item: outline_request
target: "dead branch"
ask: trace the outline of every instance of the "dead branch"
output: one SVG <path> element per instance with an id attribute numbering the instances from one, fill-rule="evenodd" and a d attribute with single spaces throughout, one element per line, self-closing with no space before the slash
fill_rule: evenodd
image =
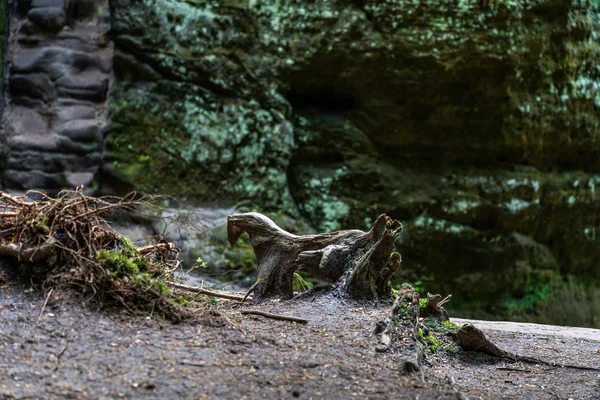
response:
<path id="1" fill-rule="evenodd" d="M 268 312 L 257 310 L 240 310 L 240 313 L 246 315 L 257 315 L 272 319 L 279 320 L 289 321 L 304 324 L 308 323 L 308 320 L 301 318 L 296 317 L 270 313 Z"/>
<path id="2" fill-rule="evenodd" d="M 207 365 L 203 363 L 199 362 L 195 362 L 186 360 L 181 360 L 180 363 L 182 365 L 197 367 L 206 367 Z"/>
<path id="3" fill-rule="evenodd" d="M 30 204 L 30 203 L 20 199 L 23 197 L 21 197 L 13 196 L 7 193 L 0 193 L 0 200 L 4 200 L 12 204 L 19 206 L 26 206 Z"/>
<path id="4" fill-rule="evenodd" d="M 176 289 L 194 293 L 202 294 L 210 296 L 222 298 L 232 300 L 243 301 L 244 297 L 236 295 L 223 292 L 219 292 L 205 289 L 197 287 L 185 285 L 178 283 L 170 281 L 166 281 L 167 285 L 168 285 Z"/>

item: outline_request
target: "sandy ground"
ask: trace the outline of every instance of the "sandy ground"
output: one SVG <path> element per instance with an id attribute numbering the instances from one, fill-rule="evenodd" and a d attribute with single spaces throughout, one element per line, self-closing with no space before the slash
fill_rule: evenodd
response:
<path id="1" fill-rule="evenodd" d="M 44 300 L 42 293 L 28 290 L 28 285 L 5 281 L 0 285 L 0 399 L 85 399 L 89 398 L 220 399 L 298 398 L 303 399 L 456 399 L 460 398 L 509 399 L 600 399 L 600 372 L 509 362 L 474 353 L 440 351 L 426 356 L 422 374 L 404 375 L 399 355 L 375 352 L 374 322 L 387 314 L 390 305 L 367 306 L 338 299 L 327 295 L 301 301 L 275 303 L 264 306 L 268 311 L 303 317 L 310 321 L 305 325 L 240 314 L 238 306 L 226 301 L 220 304 L 215 312 L 207 312 L 188 322 L 177 324 L 151 319 L 84 310 L 76 298 L 67 296 L 51 304 L 40 314 Z M 476 325 L 500 346 L 514 353 L 577 365 L 600 366 L 600 331 L 522 324 L 475 321 Z"/>

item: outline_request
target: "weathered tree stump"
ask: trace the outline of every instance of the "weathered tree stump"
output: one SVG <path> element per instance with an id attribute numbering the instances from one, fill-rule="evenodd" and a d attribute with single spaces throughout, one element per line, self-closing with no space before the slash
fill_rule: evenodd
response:
<path id="1" fill-rule="evenodd" d="M 254 299 L 258 300 L 270 297 L 289 298 L 293 296 L 292 284 L 294 271 L 301 269 L 315 277 L 338 283 L 338 287 L 352 298 L 361 299 L 378 299 L 390 296 L 391 292 L 388 282 L 399 267 L 401 260 L 400 254 L 394 251 L 394 241 L 403 229 L 401 223 L 384 215 L 379 216 L 369 231 L 349 230 L 314 235 L 298 236 L 285 231 L 279 227 L 269 218 L 259 213 L 245 213 L 228 216 L 228 241 L 233 246 L 244 232 L 248 234 L 256 256 L 258 277 L 252 288 Z"/>

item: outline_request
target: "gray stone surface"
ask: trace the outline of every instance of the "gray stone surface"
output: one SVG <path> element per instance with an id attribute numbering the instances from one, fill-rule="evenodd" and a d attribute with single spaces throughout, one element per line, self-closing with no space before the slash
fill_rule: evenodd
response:
<path id="1" fill-rule="evenodd" d="M 40 189 L 52 192 L 67 187 L 82 185 L 90 186 L 102 161 L 104 148 L 102 130 L 108 118 L 107 102 L 112 74 L 112 44 L 108 38 L 108 1 L 58 0 L 34 0 L 29 5 L 24 2 L 17 4 L 18 12 L 13 16 L 9 50 L 7 56 L 10 64 L 8 95 L 4 128 L 5 156 L 2 182 L 5 187 L 15 189 Z"/>
<path id="2" fill-rule="evenodd" d="M 562 326 L 528 323 L 505 321 L 491 321 L 475 320 L 456 318 L 452 318 L 452 322 L 460 325 L 471 324 L 480 329 L 516 333 L 526 335 L 534 335 L 571 338 L 576 339 L 595 341 L 600 343 L 600 329 L 595 329 L 578 327 Z"/>

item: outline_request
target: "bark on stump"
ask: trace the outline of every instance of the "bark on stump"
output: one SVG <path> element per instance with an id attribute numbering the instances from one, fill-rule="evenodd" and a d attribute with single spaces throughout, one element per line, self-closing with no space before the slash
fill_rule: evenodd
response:
<path id="1" fill-rule="evenodd" d="M 271 297 L 288 298 L 293 297 L 293 273 L 300 268 L 315 277 L 338 283 L 339 288 L 353 298 L 360 299 L 378 299 L 390 296 L 391 292 L 388 282 L 399 267 L 401 260 L 400 254 L 394 251 L 394 242 L 402 230 L 401 223 L 384 215 L 379 216 L 369 231 L 349 230 L 313 235 L 297 236 L 283 230 L 267 217 L 258 213 L 245 213 L 228 216 L 228 242 L 233 246 L 244 232 L 248 234 L 256 256 L 258 277 L 253 289 L 254 299 L 258 300 Z"/>

